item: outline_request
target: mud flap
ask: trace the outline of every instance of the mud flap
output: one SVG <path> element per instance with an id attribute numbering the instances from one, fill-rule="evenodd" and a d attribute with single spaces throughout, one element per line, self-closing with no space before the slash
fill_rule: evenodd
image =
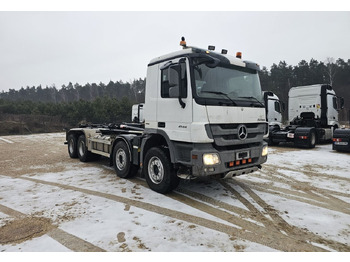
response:
<path id="1" fill-rule="evenodd" d="M 316 136 L 315 137 L 315 141 L 313 145 L 312 144 L 310 140 L 311 139 L 311 135 L 313 132 L 315 136 L 316 134 L 316 132 L 315 128 L 305 127 L 297 127 L 294 134 L 294 142 L 295 146 L 301 147 L 312 148 L 315 146 L 316 140 Z"/>

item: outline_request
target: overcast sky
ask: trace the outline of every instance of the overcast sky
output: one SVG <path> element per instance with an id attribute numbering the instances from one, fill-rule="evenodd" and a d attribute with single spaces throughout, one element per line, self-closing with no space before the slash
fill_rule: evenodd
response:
<path id="1" fill-rule="evenodd" d="M 309 62 L 311 58 L 324 62 L 327 57 L 350 59 L 350 12 L 232 12 L 198 12 L 192 11 L 182 12 L 128 12 L 124 11 L 108 12 L 16 12 L 1 11 L 0 16 L 0 90 L 17 89 L 41 85 L 43 88 L 54 85 L 59 89 L 70 82 L 83 85 L 87 83 L 107 83 L 111 81 L 128 81 L 146 77 L 147 64 L 152 58 L 181 49 L 179 43 L 181 36 L 185 36 L 188 45 L 206 48 L 210 45 L 215 45 L 217 50 L 227 49 L 231 55 L 241 50 L 244 59 L 254 61 L 270 69 L 272 64 L 284 60 L 289 65 L 296 65 L 303 59 Z"/>

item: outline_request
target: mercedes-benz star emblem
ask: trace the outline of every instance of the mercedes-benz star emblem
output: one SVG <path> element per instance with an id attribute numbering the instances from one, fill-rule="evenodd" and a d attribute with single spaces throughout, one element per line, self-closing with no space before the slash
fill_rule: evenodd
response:
<path id="1" fill-rule="evenodd" d="M 240 125 L 238 128 L 238 138 L 241 140 L 245 140 L 247 137 L 247 129 L 245 125 Z"/>

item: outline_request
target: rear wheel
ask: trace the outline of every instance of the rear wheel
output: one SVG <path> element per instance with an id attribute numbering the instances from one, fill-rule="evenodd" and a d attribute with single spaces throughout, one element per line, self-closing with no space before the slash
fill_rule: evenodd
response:
<path id="1" fill-rule="evenodd" d="M 155 147 L 150 149 L 147 153 L 145 157 L 145 164 L 144 168 L 146 181 L 150 188 L 155 191 L 163 194 L 167 193 L 171 191 L 177 187 L 180 181 L 175 172 L 172 166 L 169 158 L 165 152 L 159 147 Z"/>
<path id="2" fill-rule="evenodd" d="M 315 131 L 310 131 L 309 135 L 308 146 L 310 148 L 314 148 L 316 144 L 316 135 Z"/>
<path id="3" fill-rule="evenodd" d="M 78 158 L 77 145 L 77 140 L 76 136 L 75 136 L 71 134 L 68 137 L 68 152 L 71 158 Z"/>
<path id="4" fill-rule="evenodd" d="M 113 150 L 113 165 L 115 170 L 118 177 L 125 178 L 131 177 L 135 175 L 137 171 L 137 167 L 133 165 L 132 166 L 131 160 L 130 151 L 127 145 L 124 141 L 118 141 Z"/>
<path id="5" fill-rule="evenodd" d="M 90 151 L 89 152 L 86 144 L 86 140 L 85 135 L 81 135 L 80 137 L 79 135 L 77 146 L 77 153 L 80 160 L 80 161 L 85 162 L 87 162 L 93 159 L 94 153 L 93 155 Z"/>

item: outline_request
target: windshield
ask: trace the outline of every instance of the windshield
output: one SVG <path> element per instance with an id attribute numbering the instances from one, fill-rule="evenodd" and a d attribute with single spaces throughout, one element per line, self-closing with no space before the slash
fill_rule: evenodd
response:
<path id="1" fill-rule="evenodd" d="M 250 106 L 263 106 L 263 97 L 261 91 L 260 83 L 258 74 L 256 70 L 230 65 L 230 67 L 216 66 L 218 67 L 212 68 L 208 67 L 204 62 L 193 66 L 196 98 L 203 101 L 204 99 L 206 104 L 216 104 L 224 102 L 231 105 Z"/>

